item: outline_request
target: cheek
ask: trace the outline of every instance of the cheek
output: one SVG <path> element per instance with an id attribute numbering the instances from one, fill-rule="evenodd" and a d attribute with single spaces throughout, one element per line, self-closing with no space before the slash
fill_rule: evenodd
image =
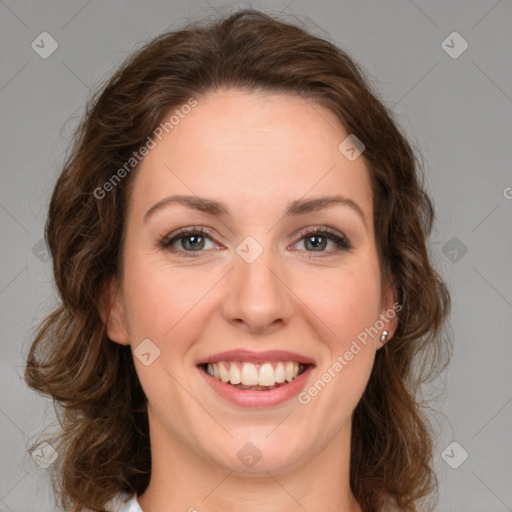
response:
<path id="1" fill-rule="evenodd" d="M 126 270 L 124 278 L 128 325 L 133 344 L 137 343 L 137 339 L 151 338 L 163 350 L 172 339 L 173 351 L 180 348 L 179 340 L 193 339 L 195 329 L 200 327 L 201 319 L 205 314 L 202 303 L 217 280 L 212 274 L 199 267 L 173 268 L 148 255 L 128 258 L 125 266 Z"/>
<path id="2" fill-rule="evenodd" d="M 323 293 L 318 288 L 304 288 L 304 292 L 309 289 L 307 304 L 319 319 L 316 323 L 316 333 L 320 335 L 320 345 L 321 363 L 315 377 L 299 396 L 299 402 L 304 405 L 309 413 L 325 419 L 324 415 L 329 411 L 329 421 L 323 424 L 326 434 L 334 431 L 350 416 L 360 400 L 368 382 L 374 363 L 376 337 L 368 334 L 379 317 L 380 289 L 379 282 L 374 273 L 367 268 L 366 272 L 349 271 L 330 274 L 322 287 Z M 316 293 L 311 293 L 311 289 L 316 289 Z"/>
<path id="3" fill-rule="evenodd" d="M 366 328 L 374 324 L 378 317 L 380 308 L 380 279 L 378 266 L 370 261 L 365 263 L 361 261 L 356 265 L 348 266 L 326 272 L 297 276 L 295 287 L 297 293 L 324 324 L 325 333 L 329 333 L 336 348 L 343 348 L 349 340 L 353 339 Z"/>

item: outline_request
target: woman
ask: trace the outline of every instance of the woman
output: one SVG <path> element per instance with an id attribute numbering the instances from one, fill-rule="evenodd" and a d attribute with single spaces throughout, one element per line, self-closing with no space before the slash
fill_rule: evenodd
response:
<path id="1" fill-rule="evenodd" d="M 446 366 L 450 348 L 440 334 L 450 304 L 446 287 L 430 264 L 425 243 L 433 220 L 432 204 L 420 184 L 416 157 L 391 115 L 371 91 L 359 67 L 341 50 L 301 29 L 255 11 L 242 11 L 217 22 L 196 25 L 157 38 L 128 59 L 91 102 L 52 195 L 46 231 L 62 305 L 42 324 L 28 356 L 26 379 L 30 386 L 53 397 L 58 403 L 63 432 L 51 443 L 60 455 L 52 467 L 56 489 L 66 510 L 174 511 L 179 510 L 319 510 L 352 512 L 411 511 L 434 494 L 437 482 L 432 467 L 432 435 L 418 391 L 420 384 Z"/>

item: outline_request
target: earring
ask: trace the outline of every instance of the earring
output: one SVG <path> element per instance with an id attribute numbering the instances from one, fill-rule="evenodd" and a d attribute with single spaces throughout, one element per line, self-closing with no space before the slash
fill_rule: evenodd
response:
<path id="1" fill-rule="evenodd" d="M 381 335 L 380 338 L 380 340 L 383 344 L 386 340 L 388 335 L 389 334 L 387 330 L 384 330 Z"/>

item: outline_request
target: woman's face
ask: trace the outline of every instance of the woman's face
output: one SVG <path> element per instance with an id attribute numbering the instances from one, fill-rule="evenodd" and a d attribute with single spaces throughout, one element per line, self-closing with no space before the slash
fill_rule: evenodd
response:
<path id="1" fill-rule="evenodd" d="M 108 324 L 109 338 L 132 347 L 137 374 L 147 397 L 153 448 L 185 450 L 195 460 L 207 460 L 227 469 L 252 472 L 290 469 L 350 439 L 351 416 L 367 384 L 383 328 L 392 333 L 396 323 L 385 314 L 392 308 L 393 298 L 380 287 L 380 272 L 373 228 L 372 197 L 368 172 L 363 156 L 351 161 L 337 147 L 349 135 L 328 109 L 297 96 L 225 90 L 197 98 L 197 104 L 151 149 L 137 170 L 127 210 L 124 270 Z"/>

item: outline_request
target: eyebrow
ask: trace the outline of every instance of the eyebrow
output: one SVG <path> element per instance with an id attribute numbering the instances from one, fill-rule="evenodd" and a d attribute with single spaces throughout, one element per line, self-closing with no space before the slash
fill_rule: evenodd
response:
<path id="1" fill-rule="evenodd" d="M 194 209 L 213 216 L 220 217 L 230 217 L 230 212 L 226 205 L 220 202 L 215 200 L 197 196 L 183 195 L 172 195 L 159 201 L 151 207 L 149 209 L 144 216 L 144 221 L 161 209 L 174 204 L 180 204 L 189 208 Z M 337 205 L 343 205 L 349 207 L 359 215 L 367 228 L 366 218 L 363 211 L 359 205 L 351 199 L 337 195 L 335 196 L 326 196 L 308 199 L 303 199 L 295 200 L 289 203 L 284 213 L 283 217 L 296 216 L 314 212 L 328 208 Z"/>

